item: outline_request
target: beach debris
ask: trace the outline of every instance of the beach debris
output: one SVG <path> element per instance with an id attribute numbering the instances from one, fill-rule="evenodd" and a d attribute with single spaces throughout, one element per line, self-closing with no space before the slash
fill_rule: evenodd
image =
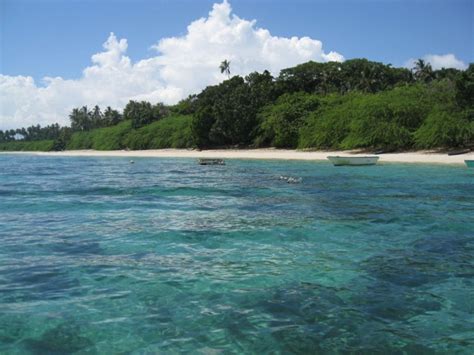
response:
<path id="1" fill-rule="evenodd" d="M 201 165 L 225 165 L 225 161 L 222 159 L 215 159 L 205 158 L 201 158 L 199 159 L 198 160 L 198 164 Z"/>
<path id="2" fill-rule="evenodd" d="M 279 180 L 285 181 L 290 184 L 302 183 L 302 178 L 300 177 L 282 176 L 281 177 L 280 175 Z"/>

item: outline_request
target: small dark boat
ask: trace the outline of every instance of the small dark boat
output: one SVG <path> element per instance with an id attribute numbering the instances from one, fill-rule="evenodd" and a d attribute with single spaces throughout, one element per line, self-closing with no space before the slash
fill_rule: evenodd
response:
<path id="1" fill-rule="evenodd" d="M 448 154 L 449 156 L 465 154 L 470 152 L 472 150 L 470 149 L 463 149 L 461 150 L 456 150 L 448 152 Z"/>
<path id="2" fill-rule="evenodd" d="M 198 160 L 198 164 L 201 165 L 225 165 L 225 161 L 222 159 L 213 159 L 205 158 L 201 158 L 199 159 Z"/>
<path id="3" fill-rule="evenodd" d="M 383 154 L 392 153 L 396 151 L 396 149 L 392 148 L 387 148 L 383 149 L 379 149 L 373 152 L 374 155 L 379 155 Z"/>

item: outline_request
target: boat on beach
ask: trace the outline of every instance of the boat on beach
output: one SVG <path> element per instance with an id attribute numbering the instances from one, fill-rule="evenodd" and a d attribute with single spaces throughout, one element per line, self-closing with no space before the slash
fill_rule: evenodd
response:
<path id="1" fill-rule="evenodd" d="M 222 159 L 213 159 L 205 158 L 201 158 L 199 159 L 198 160 L 198 164 L 201 165 L 225 165 L 225 161 Z"/>
<path id="2" fill-rule="evenodd" d="M 457 155 L 466 154 L 472 151 L 470 150 L 472 149 L 463 149 L 459 150 L 455 150 L 448 152 L 448 156 L 452 156 Z"/>
<path id="3" fill-rule="evenodd" d="M 379 158 L 378 156 L 328 156 L 327 159 L 336 166 L 360 166 L 375 165 L 377 162 Z"/>
<path id="4" fill-rule="evenodd" d="M 466 163 L 467 167 L 472 168 L 474 168 L 474 160 L 465 160 L 465 165 Z"/>

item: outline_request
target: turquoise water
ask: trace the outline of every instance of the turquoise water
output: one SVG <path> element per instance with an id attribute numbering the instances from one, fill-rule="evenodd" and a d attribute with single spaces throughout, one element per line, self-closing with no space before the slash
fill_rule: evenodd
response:
<path id="1" fill-rule="evenodd" d="M 462 167 L 399 165 L 336 168 L 327 163 L 230 160 L 226 166 L 198 166 L 194 160 L 144 159 L 100 158 L 70 158 L 0 155 L 0 353 L 52 354 L 73 353 L 132 353 L 137 354 L 191 352 L 209 353 L 371 353 L 473 353 L 474 344 L 474 170 Z M 303 178 L 299 184 L 288 184 L 280 176 Z"/>

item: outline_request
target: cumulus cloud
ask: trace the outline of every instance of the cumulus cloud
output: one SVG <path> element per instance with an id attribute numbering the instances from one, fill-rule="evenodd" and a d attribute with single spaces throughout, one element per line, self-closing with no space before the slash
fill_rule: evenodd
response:
<path id="1" fill-rule="evenodd" d="M 122 109 L 129 100 L 143 100 L 173 104 L 192 93 L 197 93 L 206 86 L 222 81 L 225 77 L 218 69 L 220 63 L 225 59 L 230 60 L 232 74 L 245 75 L 253 71 L 269 70 L 276 75 L 281 69 L 311 60 L 322 62 L 344 60 L 343 56 L 336 52 L 324 53 L 321 41 L 307 37 L 294 37 L 288 38 L 272 36 L 267 29 L 258 28 L 255 21 L 248 21 L 233 14 L 230 4 L 226 1 L 214 4 L 207 17 L 196 20 L 187 27 L 187 33 L 182 36 L 161 39 L 151 47 L 156 51 L 156 56 L 133 63 L 126 53 L 128 44 L 126 39 L 118 39 L 112 32 L 103 46 L 103 51 L 91 56 L 91 65 L 85 68 L 81 77 L 75 81 L 58 77 L 47 77 L 43 79 L 43 85 L 38 85 L 32 77 L 0 75 L 0 129 L 13 128 L 38 124 L 44 125 L 53 123 L 68 124 L 68 114 L 73 107 L 98 105 Z"/>
<path id="2" fill-rule="evenodd" d="M 232 15 L 229 3 L 225 1 L 220 4 L 215 4 L 208 18 L 202 18 L 188 25 L 186 36 L 163 39 L 152 47 L 157 50 L 160 55 L 153 60 L 158 64 L 162 65 L 161 76 L 166 82 L 178 87 L 183 87 L 190 91 L 196 91 L 202 88 L 202 83 L 210 84 L 222 80 L 223 76 L 216 70 L 223 59 L 230 60 L 232 73 L 242 75 L 246 74 L 252 71 L 262 71 L 266 69 L 276 74 L 283 68 L 310 60 L 321 62 L 332 61 L 343 61 L 343 56 L 335 52 L 325 53 L 322 49 L 322 42 L 306 37 L 299 37 L 285 38 L 272 36 L 268 30 L 256 27 L 255 21 L 248 21 Z"/>
<path id="3" fill-rule="evenodd" d="M 426 62 L 431 64 L 432 68 L 436 70 L 444 68 L 453 68 L 463 70 L 467 68 L 467 64 L 460 60 L 456 58 L 454 54 L 447 54 L 441 55 L 431 54 L 427 54 L 421 58 Z M 417 59 L 410 58 L 405 64 L 405 67 L 409 68 L 413 68 Z"/>
<path id="4" fill-rule="evenodd" d="M 32 77 L 0 75 L 0 129 L 21 127 L 36 124 L 44 125 L 53 123 L 68 124 L 68 115 L 72 108 L 84 105 L 92 106 L 97 104 L 103 107 L 108 105 L 117 108 L 123 108 L 130 99 L 152 101 L 175 102 L 183 96 L 183 90 L 168 85 L 159 77 L 158 68 L 152 67 L 141 61 L 133 65 L 130 58 L 126 56 L 127 43 L 125 39 L 118 40 L 112 32 L 103 46 L 105 51 L 92 55 L 92 65 L 84 69 L 81 79 L 75 80 L 69 80 L 58 77 L 47 77 L 43 79 L 45 85 L 38 85 Z"/>

